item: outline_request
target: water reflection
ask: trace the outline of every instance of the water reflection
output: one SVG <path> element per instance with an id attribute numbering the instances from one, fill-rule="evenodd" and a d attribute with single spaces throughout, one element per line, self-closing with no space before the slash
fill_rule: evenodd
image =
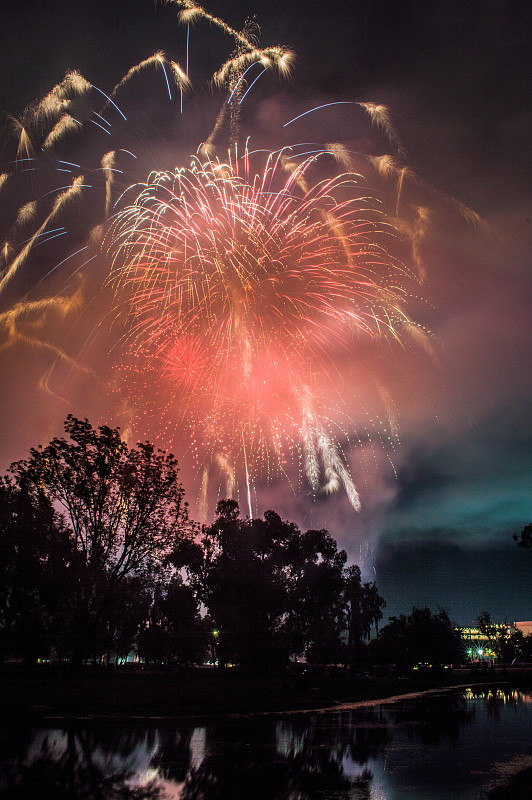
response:
<path id="1" fill-rule="evenodd" d="M 30 796 L 43 800 L 113 800 L 137 800 L 160 797 L 160 792 L 155 780 L 146 782 L 143 786 L 133 784 L 141 762 L 141 753 L 150 749 L 149 740 L 153 740 L 153 732 L 129 730 L 113 733 L 105 728 L 101 731 L 71 729 L 61 730 L 16 731 L 15 735 L 2 737 L 2 751 L 8 756 L 3 758 L 0 776 L 0 797 L 12 800 L 27 800 Z"/>
<path id="2" fill-rule="evenodd" d="M 355 782 L 345 772 L 345 759 L 356 747 L 355 739 L 361 732 L 349 724 L 347 719 L 339 720 L 338 716 L 301 715 L 295 719 L 263 722 L 236 720 L 209 728 L 206 732 L 204 757 L 200 764 L 188 772 L 180 797 L 184 800 L 216 800 L 224 798 L 253 797 L 262 800 L 285 797 L 313 800 L 331 793 L 337 798 L 346 795 Z M 368 749 L 376 752 L 377 742 L 385 738 L 385 731 L 377 729 L 374 743 Z M 370 775 L 361 771 L 356 780 L 367 785 Z M 366 763 L 363 756 L 360 763 Z"/>
<path id="3" fill-rule="evenodd" d="M 475 719 L 475 707 L 467 702 L 464 696 L 460 694 L 444 694 L 431 697 L 430 703 L 416 703 L 416 717 L 415 724 L 412 723 L 412 708 L 406 704 L 399 704 L 390 708 L 388 712 L 396 725 L 402 724 L 406 726 L 407 736 L 412 741 L 417 740 L 428 745 L 437 746 L 445 742 L 455 745 L 459 741 L 460 733 L 466 725 L 471 725 Z"/>
<path id="4" fill-rule="evenodd" d="M 530 694 L 476 687 L 462 694 L 452 693 L 396 703 L 336 712 L 230 719 L 204 726 L 165 723 L 157 725 L 94 721 L 46 729 L 17 728 L 1 731 L 2 763 L 0 775 L 0 800 L 17 800 L 33 796 L 42 800 L 136 800 L 154 798 L 165 800 L 234 800 L 253 797 L 259 800 L 376 800 L 472 798 L 489 782 L 491 764 L 521 752 L 532 752 L 532 742 L 526 751 L 526 731 L 530 731 Z"/>

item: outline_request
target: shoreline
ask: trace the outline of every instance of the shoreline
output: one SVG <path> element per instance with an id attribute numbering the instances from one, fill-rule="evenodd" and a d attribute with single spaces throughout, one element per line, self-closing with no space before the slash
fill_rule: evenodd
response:
<path id="1" fill-rule="evenodd" d="M 511 668 L 491 674 L 475 674 L 466 669 L 455 669 L 451 674 L 402 678 L 378 677 L 354 677 L 339 671 L 330 672 L 316 671 L 303 679 L 282 673 L 266 675 L 251 675 L 234 670 L 211 670 L 192 668 L 181 673 L 172 673 L 163 670 L 111 671 L 87 668 L 79 672 L 38 667 L 32 670 L 13 668 L 4 669 L 0 683 L 0 713 L 5 723 L 20 719 L 46 722 L 74 720 L 140 722 L 193 721 L 224 718 L 243 718 L 258 715 L 280 715 L 310 713 L 327 713 L 382 703 L 390 703 L 434 693 L 455 690 L 499 688 L 506 691 L 516 687 L 532 686 L 532 670 Z"/>
<path id="2" fill-rule="evenodd" d="M 444 680 L 436 678 L 391 678 L 353 677 L 343 674 L 315 675 L 307 687 L 287 685 L 286 675 L 250 676 L 231 670 L 222 673 L 198 669 L 179 675 L 162 671 L 114 672 L 87 669 L 77 673 L 66 670 L 37 670 L 9 669 L 0 673 L 0 712 L 3 730 L 28 726 L 69 730 L 82 726 L 143 726 L 148 729 L 167 725 L 200 726 L 252 720 L 260 718 L 343 712 L 452 692 L 463 692 L 469 689 L 487 697 L 493 692 L 521 689 L 532 692 L 532 670 L 514 668 L 485 675 L 472 673 L 467 669 L 457 669 Z M 485 789 L 484 800 L 528 800 L 532 775 L 532 757 L 516 756 L 508 762 L 494 764 L 496 774 Z M 129 694 L 133 689 L 144 694 Z"/>
<path id="3" fill-rule="evenodd" d="M 424 696 L 431 696 L 452 691 L 463 691 L 471 687 L 470 682 L 460 685 L 450 685 L 437 688 L 422 689 L 417 691 L 378 698 L 345 702 L 327 706 L 313 706 L 305 708 L 260 711 L 234 712 L 224 712 L 216 715 L 212 714 L 168 715 L 145 715 L 120 713 L 108 714 L 95 712 L 90 714 L 63 714 L 59 713 L 48 716 L 45 713 L 37 719 L 42 723 L 71 722 L 89 722 L 158 723 L 193 722 L 197 723 L 209 721 L 248 719 L 259 717 L 290 716 L 309 714 L 324 714 L 365 708 L 383 704 L 392 704 L 410 699 L 417 699 Z M 475 684 L 478 688 L 489 687 L 494 685 L 501 688 L 512 684 L 495 681 Z"/>

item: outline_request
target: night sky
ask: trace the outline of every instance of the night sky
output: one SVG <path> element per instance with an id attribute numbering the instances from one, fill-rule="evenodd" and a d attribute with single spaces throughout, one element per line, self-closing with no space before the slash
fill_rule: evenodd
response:
<path id="1" fill-rule="evenodd" d="M 363 506 L 357 515 L 341 495 L 314 500 L 277 482 L 259 488 L 257 511 L 272 507 L 302 526 L 327 527 L 388 601 L 385 615 L 411 611 L 412 604 L 446 608 L 457 622 L 465 625 L 486 609 L 496 621 L 532 619 L 532 552 L 520 551 L 511 538 L 532 520 L 532 374 L 530 354 L 532 291 L 530 252 L 532 222 L 531 179 L 532 10 L 529 4 L 509 0 L 345 3 L 213 2 L 205 6 L 237 29 L 255 13 L 262 45 L 282 44 L 293 48 L 298 57 L 290 80 L 267 79 L 251 96 L 243 116 L 250 133 L 266 140 L 275 127 L 318 104 L 353 100 L 388 105 L 412 177 L 404 200 L 430 211 L 430 224 L 421 248 L 425 278 L 417 289 L 414 316 L 430 334 L 433 355 L 407 348 L 395 350 L 377 369 L 397 409 L 401 445 L 393 450 L 371 445 L 372 429 L 365 427 L 359 448 L 347 453 Z M 0 108 L 15 117 L 50 90 L 72 68 L 108 92 L 132 66 L 160 49 L 182 64 L 185 57 L 185 31 L 176 24 L 177 8 L 140 0 L 108 2 L 55 0 L 51 2 L 6 2 L 2 11 L 3 59 L 0 81 Z M 100 384 L 62 375 L 61 384 L 40 381 L 50 366 L 50 355 L 19 342 L 0 349 L 1 389 L 0 464 L 4 470 L 28 448 L 61 433 L 61 422 L 69 411 L 99 424 L 108 422 Z M 341 141 L 375 156 L 384 152 L 383 137 L 354 106 L 337 106 L 293 125 L 288 135 L 299 141 Z M 199 87 L 231 52 L 231 42 L 203 21 L 190 30 L 190 78 Z M 200 101 L 189 99 L 188 135 L 208 129 L 220 101 L 207 90 Z M 158 134 L 152 97 L 136 103 L 139 129 L 151 131 L 153 157 L 157 158 Z M 31 266 L 18 287 L 2 298 L 2 311 L 23 297 L 39 298 Z M 78 327 L 51 321 L 59 327 L 54 343 L 84 353 Z M 460 213 L 456 201 L 480 215 L 478 225 Z M 9 160 L 12 147 L 4 134 L 1 161 Z"/>

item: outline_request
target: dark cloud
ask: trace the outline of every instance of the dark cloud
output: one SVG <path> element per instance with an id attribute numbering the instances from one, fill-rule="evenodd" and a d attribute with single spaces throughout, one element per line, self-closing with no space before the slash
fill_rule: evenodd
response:
<path id="1" fill-rule="evenodd" d="M 463 545 L 461 532 L 457 530 L 434 529 L 418 533 L 419 538 L 413 541 L 400 533 L 380 538 L 375 559 L 377 586 L 387 601 L 385 616 L 409 613 L 413 606 L 428 606 L 432 609 L 445 608 L 457 624 L 465 625 L 471 623 L 483 611 L 490 612 L 493 619 L 512 622 L 530 618 L 530 583 L 532 571 L 532 553 L 517 547 L 509 530 L 503 532 L 502 541 L 490 541 L 475 545 Z"/>
<path id="2" fill-rule="evenodd" d="M 426 448 L 422 451 L 410 450 L 408 457 L 397 471 L 397 491 L 395 505 L 398 510 L 414 506 L 419 502 L 420 498 L 428 493 L 441 491 L 450 485 L 453 480 L 450 464 L 451 456 L 449 452 L 430 450 Z"/>

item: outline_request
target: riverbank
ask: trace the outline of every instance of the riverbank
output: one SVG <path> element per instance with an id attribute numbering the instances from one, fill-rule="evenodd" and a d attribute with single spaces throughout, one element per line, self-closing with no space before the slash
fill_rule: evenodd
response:
<path id="1" fill-rule="evenodd" d="M 508 762 L 499 762 L 494 765 L 496 771 L 499 775 L 499 779 L 495 781 L 486 794 L 486 800 L 530 800 L 531 795 L 532 777 L 532 756 L 518 755 Z"/>
<path id="2" fill-rule="evenodd" d="M 362 676 L 352 676 L 341 670 L 308 670 L 293 674 L 284 673 L 263 675 L 242 673 L 235 669 L 220 670 L 204 668 L 193 668 L 182 671 L 119 668 L 114 670 L 86 668 L 78 673 L 66 668 L 50 668 L 45 666 L 29 670 L 18 667 L 4 668 L 0 681 L 0 714 L 4 717 L 30 716 L 37 718 L 104 716 L 119 716 L 133 718 L 211 717 L 220 715 L 294 711 L 338 706 L 357 702 L 381 700 L 416 692 L 470 685 L 498 684 L 507 686 L 532 684 L 532 670 L 512 668 L 492 674 L 471 673 L 469 669 L 456 669 L 432 675 L 412 675 L 406 678 Z"/>

